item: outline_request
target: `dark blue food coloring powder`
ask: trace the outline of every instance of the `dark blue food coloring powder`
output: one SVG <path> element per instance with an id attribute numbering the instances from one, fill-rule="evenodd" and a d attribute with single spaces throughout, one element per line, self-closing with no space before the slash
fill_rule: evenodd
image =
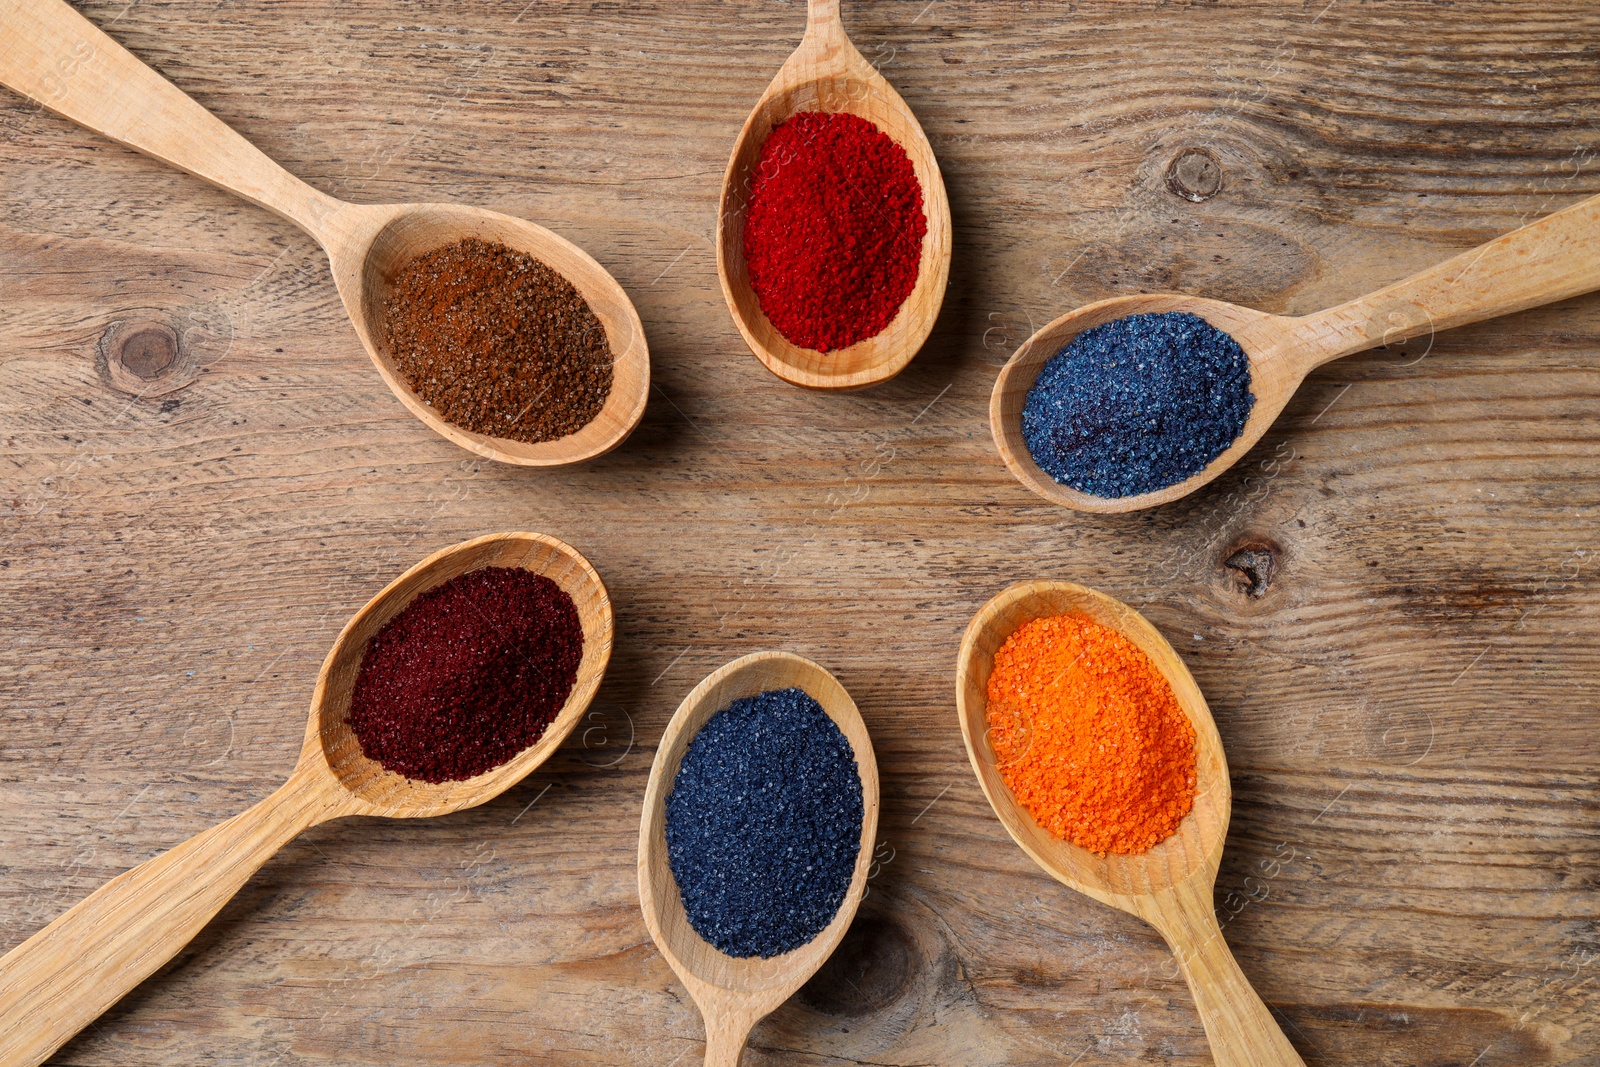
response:
<path id="1" fill-rule="evenodd" d="M 776 957 L 810 942 L 833 920 L 848 890 L 858 856 L 864 809 L 860 776 L 851 745 L 820 705 L 800 688 L 787 688 L 737 700 L 711 717 L 688 746 L 666 802 L 665 828 L 669 863 L 690 923 L 702 938 L 731 957 Z"/>
<path id="2" fill-rule="evenodd" d="M 1116 498 L 1148 493 L 1174 485 L 1201 471 L 1240 436 L 1253 405 L 1248 358 L 1234 338 L 1190 312 L 1140 313 L 1085 330 L 1047 362 L 1028 393 L 1022 415 L 1023 438 L 1036 464 L 1057 482 L 1097 497 Z"/>

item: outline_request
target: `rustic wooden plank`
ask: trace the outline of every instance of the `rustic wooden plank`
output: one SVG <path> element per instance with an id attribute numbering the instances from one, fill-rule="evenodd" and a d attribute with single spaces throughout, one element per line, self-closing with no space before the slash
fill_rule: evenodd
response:
<path id="1" fill-rule="evenodd" d="M 652 342 L 657 392 L 625 448 L 579 470 L 501 470 L 457 451 L 407 417 L 369 369 L 313 243 L 285 223 L 8 97 L 0 100 L 0 795 L 0 949 L 15 944 L 102 881 L 262 797 L 289 772 L 316 668 L 344 617 L 432 548 L 497 528 L 543 529 L 578 545 L 604 574 L 617 605 L 618 649 L 589 734 L 495 804 L 428 823 L 328 824 L 289 846 L 181 957 L 58 1055 L 59 1064 L 693 1063 L 700 1022 L 645 936 L 632 881 L 637 818 L 652 746 L 682 694 L 723 661 L 763 646 L 817 658 L 849 685 L 879 743 L 885 852 L 856 930 L 828 972 L 756 1030 L 746 1063 L 1207 1063 L 1200 1023 L 1154 932 L 1049 883 L 1004 836 L 965 765 L 951 695 L 956 644 L 970 613 L 1008 582 L 1036 576 L 1082 580 L 1139 605 L 1188 658 L 1231 755 L 1236 807 L 1217 897 L 1230 943 L 1310 1064 L 1559 1065 L 1598 1058 L 1600 588 L 1596 587 L 1600 300 L 1589 296 L 1322 369 L 1247 463 L 1196 497 L 1151 513 L 1098 519 L 1048 507 L 1008 479 L 987 435 L 987 396 L 998 366 L 1034 326 L 1089 298 L 1172 287 L 1294 313 L 1345 299 L 1600 189 L 1599 13 L 1591 4 L 1000 4 L 953 0 L 847 3 L 850 32 L 917 111 L 944 165 L 957 229 L 950 295 L 933 340 L 902 377 L 866 394 L 819 396 L 784 387 L 742 349 L 718 292 L 710 237 L 719 178 L 739 122 L 800 34 L 800 5 L 767 3 L 137 4 L 92 0 L 84 12 L 319 189 L 356 200 L 457 199 L 537 219 L 586 246 L 632 293 Z M 95 342 L 114 321 L 172 326 L 194 345 L 189 383 L 135 400 L 96 369 Z"/>

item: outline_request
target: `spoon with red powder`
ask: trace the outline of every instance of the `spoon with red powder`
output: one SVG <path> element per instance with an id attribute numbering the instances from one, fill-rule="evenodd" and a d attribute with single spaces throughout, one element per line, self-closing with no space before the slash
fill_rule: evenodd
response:
<path id="1" fill-rule="evenodd" d="M 570 242 L 531 222 L 476 207 L 429 203 L 358 205 L 337 200 L 300 181 L 60 0 L 9 0 L 4 9 L 5 45 L 0 50 L 0 83 L 73 121 L 224 188 L 293 222 L 324 246 L 338 291 L 359 337 L 387 386 L 416 418 L 457 445 L 496 461 L 527 466 L 556 466 L 582 461 L 610 451 L 629 435 L 642 416 L 649 389 L 649 362 L 639 316 L 622 288 L 592 257 Z M 395 281 L 412 261 L 470 239 L 505 247 L 507 254 L 530 257 L 569 282 L 601 327 L 613 361 L 610 387 L 603 404 L 581 428 L 554 439 L 531 441 L 495 436 L 452 423 L 413 390 L 389 349 L 386 304 Z M 520 339 L 509 331 L 539 328 L 520 323 L 485 341 L 485 354 L 472 365 L 492 363 Z M 477 370 L 479 391 L 493 394 L 498 383 L 491 371 Z"/>
<path id="2" fill-rule="evenodd" d="M 1220 738 L 1204 698 L 1184 663 L 1157 630 L 1135 610 L 1104 594 L 1067 582 L 1037 581 L 1014 585 L 988 602 L 971 621 L 962 640 L 957 669 L 957 706 L 966 747 L 983 791 L 1009 834 L 1048 873 L 1071 888 L 1151 923 L 1169 944 L 1192 993 L 1218 1067 L 1303 1067 L 1303 1063 L 1234 959 L 1222 935 L 1212 898 L 1231 811 L 1231 786 Z M 1040 630 L 1072 628 L 1091 632 L 1038 675 L 1077 703 L 1068 711 L 1097 733 L 1094 740 L 1064 736 L 1072 725 L 1038 716 L 1031 745 L 990 708 L 991 679 L 1000 669 L 1027 683 L 1016 665 L 1027 644 L 1009 640 L 1018 633 L 1033 640 L 1033 656 L 1047 659 L 1052 651 L 1039 645 Z M 1183 715 L 1192 729 L 1192 781 L 1176 805 L 1153 787 L 1158 805 L 1142 813 L 1122 785 L 1146 770 L 1105 754 L 1110 747 L 1168 760 L 1177 734 L 1187 748 L 1189 730 L 1181 724 L 1162 739 L 1157 716 L 1141 712 L 1133 732 L 1105 723 L 1114 705 L 1131 693 Z M 1090 767 L 1091 776 L 1043 804 L 1033 795 L 1026 806 L 1011 786 L 1018 764 L 1031 759 L 1037 766 L 1031 786 L 1050 773 L 1066 776 L 1079 757 Z M 1055 832 L 1038 822 L 1028 807 L 1045 813 Z M 1097 810 L 1101 821 L 1084 821 L 1083 812 Z M 1075 837 L 1096 847 L 1095 852 L 1066 838 Z M 1175 826 L 1165 816 L 1169 810 L 1181 815 Z"/>
<path id="3" fill-rule="evenodd" d="M 285 784 L 257 806 L 118 876 L 0 959 L 0 1063 L 36 1066 L 180 951 L 268 859 L 297 834 L 324 821 L 354 814 L 407 819 L 442 815 L 487 802 L 511 787 L 549 758 L 582 718 L 602 679 L 611 651 L 613 620 L 609 598 L 597 573 L 577 551 L 555 538 L 533 533 L 504 533 L 479 538 L 434 553 L 388 585 L 345 625 L 321 667 L 299 761 Z M 552 719 L 537 706 L 531 724 L 491 693 L 490 702 L 521 749 L 507 752 L 500 731 L 467 721 L 459 738 L 425 736 L 426 727 L 404 722 L 403 710 L 369 712 L 369 723 L 351 723 L 361 690 L 392 676 L 396 646 L 416 647 L 418 634 L 432 643 L 434 673 L 463 672 L 460 687 L 480 695 L 486 681 L 515 677 L 540 696 L 550 683 L 528 674 L 555 669 L 555 685 L 566 693 Z M 462 590 L 471 591 L 484 615 L 497 618 L 509 604 L 523 629 L 539 642 L 557 642 L 554 656 L 523 652 L 530 664 L 489 671 L 464 659 L 493 636 L 463 620 Z M 412 670 L 413 689 L 438 691 L 426 670 Z M 581 652 L 567 634 L 570 609 L 581 632 Z M 540 579 L 530 587 L 507 580 L 527 571 Z"/>
<path id="4" fill-rule="evenodd" d="M 749 114 L 732 151 L 721 195 L 717 245 L 719 279 L 732 316 L 751 351 L 774 373 L 793 384 L 820 389 L 861 388 L 889 379 L 906 367 L 929 336 L 944 298 L 951 252 L 951 223 L 947 197 L 934 153 L 913 113 L 900 96 L 852 44 L 841 25 L 838 0 L 809 0 L 806 34 Z"/>

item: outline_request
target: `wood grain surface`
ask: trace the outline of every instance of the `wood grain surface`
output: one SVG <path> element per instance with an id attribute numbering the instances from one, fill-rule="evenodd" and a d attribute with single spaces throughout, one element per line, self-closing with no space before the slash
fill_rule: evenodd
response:
<path id="1" fill-rule="evenodd" d="M 650 340 L 654 387 L 642 425 L 621 449 L 577 470 L 514 470 L 471 457 L 415 422 L 371 370 L 313 241 L 269 214 L 5 95 L 0 107 L 0 945 L 9 949 L 110 877 L 265 797 L 292 769 L 318 664 L 346 617 L 434 548 L 496 529 L 536 529 L 568 540 L 596 565 L 616 604 L 617 649 L 591 720 L 529 781 L 484 808 L 423 822 L 344 820 L 315 828 L 275 857 L 187 950 L 57 1055 L 58 1064 L 689 1064 L 701 1053 L 698 1015 L 646 934 L 635 892 L 636 827 L 652 752 L 673 709 L 700 677 L 740 653 L 782 647 L 817 660 L 850 689 L 873 733 L 883 782 L 880 858 L 858 921 L 831 964 L 753 1032 L 745 1064 L 1206 1064 L 1205 1036 L 1170 955 L 1147 925 L 1058 887 L 1007 839 L 967 766 L 954 709 L 955 651 L 972 612 L 1013 580 L 1057 577 L 1101 588 L 1143 611 L 1187 659 L 1228 751 L 1235 805 L 1216 898 L 1228 943 L 1308 1063 L 1495 1067 L 1600 1063 L 1600 430 L 1600 297 L 1590 296 L 1344 360 L 1316 372 L 1246 462 L 1192 498 L 1143 514 L 1095 518 L 1048 505 L 1012 480 L 993 450 L 985 415 L 996 370 L 1034 327 L 1091 298 L 1175 288 L 1287 314 L 1325 308 L 1600 190 L 1600 10 L 1586 3 L 1043 4 L 969 0 L 850 0 L 849 34 L 915 109 L 940 159 L 953 207 L 954 259 L 945 310 L 925 351 L 893 382 L 855 395 L 813 395 L 776 380 L 744 347 L 718 291 L 712 242 L 718 188 L 733 136 L 803 30 L 803 6 L 766 0 L 656 3 L 92 2 L 82 11 L 314 187 L 351 201 L 458 200 L 533 219 L 588 249 L 632 294 Z"/>

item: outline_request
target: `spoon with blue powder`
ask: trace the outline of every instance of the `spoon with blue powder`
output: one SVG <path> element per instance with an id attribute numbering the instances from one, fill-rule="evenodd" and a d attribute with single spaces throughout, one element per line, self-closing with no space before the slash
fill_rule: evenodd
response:
<path id="1" fill-rule="evenodd" d="M 1327 362 L 1372 348 L 1600 290 L 1600 255 L 1592 249 L 1600 230 L 1600 197 L 1593 197 L 1382 289 L 1324 311 L 1296 317 L 1273 315 L 1217 300 L 1178 294 L 1129 295 L 1093 303 L 1053 320 L 1018 348 L 995 382 L 990 405 L 991 430 L 1000 453 L 1015 478 L 1054 503 L 1095 513 L 1129 512 L 1179 499 L 1213 480 L 1237 462 L 1264 435 L 1309 373 Z"/>
<path id="2" fill-rule="evenodd" d="M 824 667 L 785 652 L 760 652 L 732 661 L 706 678 L 685 698 L 666 728 L 651 770 L 644 802 L 638 865 L 640 899 L 647 927 L 663 956 L 687 988 L 705 1018 L 707 1067 L 736 1067 L 752 1027 L 797 991 L 822 965 L 844 937 L 863 896 L 874 847 L 879 801 L 878 777 L 871 741 L 858 709 L 844 688 Z"/>

